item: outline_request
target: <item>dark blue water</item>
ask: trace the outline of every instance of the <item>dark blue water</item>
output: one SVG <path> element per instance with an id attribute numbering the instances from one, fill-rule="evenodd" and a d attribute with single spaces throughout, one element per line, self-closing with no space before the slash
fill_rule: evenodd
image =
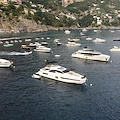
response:
<path id="1" fill-rule="evenodd" d="M 25 33 L 14 35 L 7 35 L 7 37 L 32 37 L 32 41 L 35 41 L 34 37 L 44 37 L 45 39 L 40 41 L 47 41 L 48 45 L 47 46 L 52 48 L 53 53 L 42 53 L 33 51 L 31 55 L 26 56 L 8 55 L 0 55 L 0 58 L 4 58 L 8 59 L 13 60 L 16 67 L 14 70 L 4 68 L 0 68 L 0 120 L 120 120 L 120 53 L 111 52 L 108 50 L 115 45 L 120 47 L 120 42 L 114 41 L 112 40 L 120 37 L 120 31 L 116 29 L 114 33 L 112 33 L 108 30 L 102 30 L 102 32 L 95 33 L 92 29 L 85 33 L 85 36 L 90 37 L 94 39 L 97 37 L 101 38 L 106 39 L 106 43 L 100 44 L 96 44 L 91 41 L 86 41 L 85 38 L 81 38 L 80 33 L 81 30 L 72 30 L 70 35 L 64 34 L 64 31 L 50 31 L 42 33 Z M 58 64 L 59 64 L 70 69 L 72 68 L 75 72 L 82 73 L 86 75 L 88 79 L 87 85 L 80 85 L 70 84 L 59 82 L 49 79 L 43 78 L 39 80 L 31 77 L 32 74 L 37 72 L 41 68 L 45 65 L 44 59 L 52 60 L 56 60 Z M 75 58 L 71 58 L 71 54 L 79 49 L 81 49 L 86 46 L 90 46 L 89 47 L 101 52 L 107 54 L 111 56 L 109 63 L 86 61 Z M 66 44 L 68 38 L 80 38 L 81 47 L 68 47 L 64 45 L 58 47 L 57 45 L 53 43 L 55 38 L 59 38 L 61 43 Z M 29 44 L 29 42 L 25 42 L 24 39 L 22 43 L 14 43 L 14 46 L 9 48 L 4 48 L 3 45 L 0 45 L 0 52 L 6 51 L 7 52 L 13 52 L 11 51 L 21 52 L 21 44 Z M 62 56 L 59 58 L 55 58 L 54 55 L 59 54 Z M 50 41 L 46 39 L 48 37 L 50 37 Z M 1 36 L 2 39 L 6 36 Z M 92 84 L 92 86 L 89 85 Z"/>

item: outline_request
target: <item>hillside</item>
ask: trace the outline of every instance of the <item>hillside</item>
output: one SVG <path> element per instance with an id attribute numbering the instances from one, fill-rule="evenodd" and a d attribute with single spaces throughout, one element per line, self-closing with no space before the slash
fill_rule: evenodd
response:
<path id="1" fill-rule="evenodd" d="M 62 0 L 33 0 L 29 1 L 23 1 L 21 5 L 16 2 L 10 2 L 6 5 L 2 4 L 0 4 L 0 29 L 2 30 L 15 32 L 19 33 L 20 32 L 40 32 L 50 30 L 56 30 L 70 28 L 74 29 L 82 27 L 96 28 L 100 29 L 101 28 L 119 28 L 120 26 L 120 4 L 119 0 L 84 0 L 80 2 L 75 2 L 65 7 L 62 6 Z"/>

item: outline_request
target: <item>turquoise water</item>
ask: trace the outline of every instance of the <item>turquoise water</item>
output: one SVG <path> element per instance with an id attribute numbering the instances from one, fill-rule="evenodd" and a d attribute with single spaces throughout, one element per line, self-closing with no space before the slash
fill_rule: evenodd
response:
<path id="1" fill-rule="evenodd" d="M 23 38 L 22 43 L 14 43 L 14 46 L 9 48 L 5 48 L 1 43 L 0 47 L 0 58 L 4 58 L 9 59 L 13 61 L 16 67 L 14 70 L 4 68 L 0 68 L 0 119 L 3 120 L 119 120 L 120 118 L 120 57 L 120 53 L 110 52 L 109 49 L 116 45 L 116 46 L 120 47 L 120 41 L 113 41 L 113 39 L 120 38 L 120 31 L 115 29 L 115 32 L 111 32 L 108 30 L 103 30 L 97 33 L 92 30 L 90 30 L 84 33 L 86 37 L 92 37 L 94 40 L 96 37 L 105 39 L 107 43 L 96 44 L 91 41 L 86 41 L 80 34 L 81 30 L 71 30 L 71 34 L 67 35 L 62 31 L 51 31 L 40 33 L 25 33 L 3 36 L 0 38 L 11 37 L 19 37 L 21 38 L 28 37 L 32 38 L 33 43 L 36 37 L 44 38 L 44 40 L 39 39 L 39 42 L 44 41 L 48 42 L 48 47 L 51 47 L 53 53 L 42 53 L 33 51 L 33 53 L 27 56 L 21 56 L 17 55 L 17 51 L 18 52 L 22 52 L 21 47 L 22 44 L 28 44 L 31 42 L 25 42 Z M 59 82 L 49 79 L 43 78 L 39 80 L 31 77 L 32 74 L 37 72 L 40 68 L 44 67 L 46 59 L 51 60 L 55 60 L 59 64 L 70 69 L 73 69 L 75 72 L 85 74 L 88 79 L 87 85 L 80 85 L 70 84 Z M 79 49 L 81 49 L 86 46 L 87 46 L 103 53 L 111 56 L 109 63 L 99 62 L 87 61 L 75 58 L 71 58 L 71 54 Z M 69 47 L 65 46 L 68 38 L 80 38 L 81 47 Z M 55 38 L 58 38 L 63 45 L 59 46 L 53 43 Z M 60 58 L 55 58 L 56 53 L 57 54 L 61 55 Z M 9 52 L 14 52 L 12 51 L 16 52 L 13 56 Z M 47 37 L 50 37 L 49 41 Z"/>

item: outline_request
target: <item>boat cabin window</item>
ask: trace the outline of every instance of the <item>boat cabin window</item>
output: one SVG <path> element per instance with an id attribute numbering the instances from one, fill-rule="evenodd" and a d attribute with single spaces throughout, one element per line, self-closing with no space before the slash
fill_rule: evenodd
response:
<path id="1" fill-rule="evenodd" d="M 55 73 L 57 71 L 55 70 L 51 70 L 49 71 Z"/>
<path id="2" fill-rule="evenodd" d="M 95 51 L 92 49 L 82 49 L 85 51 Z"/>
<path id="3" fill-rule="evenodd" d="M 64 73 L 61 71 L 56 70 L 56 72 L 60 73 Z"/>
<path id="4" fill-rule="evenodd" d="M 62 73 L 62 71 L 54 70 L 50 70 L 50 72 L 56 73 L 54 72 Z"/>
<path id="5" fill-rule="evenodd" d="M 70 72 L 69 71 L 69 70 L 65 70 L 64 73 Z"/>
<path id="6" fill-rule="evenodd" d="M 98 53 L 82 53 L 80 54 L 89 55 L 101 55 Z"/>

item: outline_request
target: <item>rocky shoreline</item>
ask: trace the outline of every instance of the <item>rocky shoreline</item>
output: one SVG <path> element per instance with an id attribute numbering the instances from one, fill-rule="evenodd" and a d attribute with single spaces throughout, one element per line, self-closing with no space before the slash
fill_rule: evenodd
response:
<path id="1" fill-rule="evenodd" d="M 83 29 L 81 28 L 76 26 L 74 27 L 68 27 L 70 28 L 66 27 L 61 27 L 57 28 L 50 26 L 44 25 L 40 23 L 36 23 L 35 21 L 22 18 L 20 18 L 18 19 L 21 21 L 17 22 L 14 20 L 10 22 L 11 21 L 5 20 L 7 21 L 0 20 L 1 24 L 0 22 L 0 35 L 7 34 L 15 33 L 30 32 L 42 32 L 54 30 L 58 31 L 58 30 L 73 29 Z M 86 29 L 120 29 L 120 25 L 119 27 L 110 27 L 103 26 L 99 27 L 93 27 L 95 28 L 91 27 L 87 27 Z"/>

